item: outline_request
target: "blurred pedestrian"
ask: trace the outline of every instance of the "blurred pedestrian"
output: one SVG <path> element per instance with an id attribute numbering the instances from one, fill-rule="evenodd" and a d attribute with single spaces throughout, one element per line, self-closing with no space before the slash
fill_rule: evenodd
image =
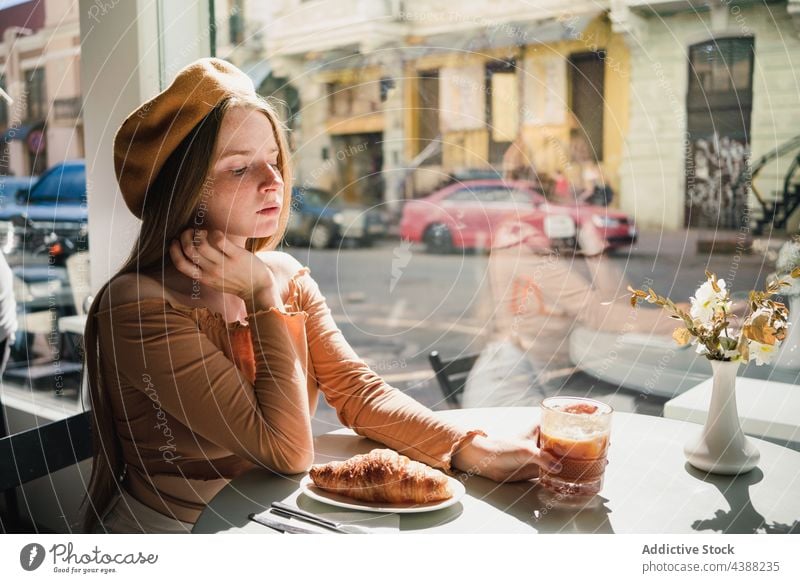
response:
<path id="1" fill-rule="evenodd" d="M 574 203 L 573 189 L 567 176 L 561 169 L 556 169 L 553 178 L 553 184 L 551 192 L 551 202 L 562 205 L 568 205 Z"/>
<path id="2" fill-rule="evenodd" d="M 607 181 L 601 165 L 595 161 L 591 161 L 584 164 L 582 171 L 583 190 L 579 197 L 579 201 L 596 206 L 609 206 L 613 198 L 613 191 Z"/>

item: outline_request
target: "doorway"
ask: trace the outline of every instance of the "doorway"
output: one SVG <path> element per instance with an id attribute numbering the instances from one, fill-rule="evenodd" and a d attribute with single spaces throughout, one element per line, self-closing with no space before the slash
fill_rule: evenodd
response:
<path id="1" fill-rule="evenodd" d="M 383 147 L 382 132 L 339 135 L 332 136 L 332 142 L 336 163 L 336 179 L 335 192 L 340 201 L 348 203 L 370 206 L 383 202 L 383 196 L 384 192 L 382 171 L 383 161 Z"/>
<path id="2" fill-rule="evenodd" d="M 570 156 L 573 162 L 581 164 L 591 161 L 603 161 L 604 101 L 604 61 L 605 55 L 603 51 L 579 53 L 570 55 L 570 107 L 578 126 L 571 129 L 570 142 Z"/>
<path id="3" fill-rule="evenodd" d="M 746 216 L 747 191 L 745 187 L 733 189 L 737 179 L 745 169 L 748 155 L 752 102 L 752 83 L 754 56 L 754 39 L 750 37 L 736 37 L 705 41 L 691 46 L 689 53 L 689 79 L 687 95 L 687 134 L 685 205 L 685 226 L 690 227 L 705 227 L 727 229 L 738 228 L 743 216 Z"/>

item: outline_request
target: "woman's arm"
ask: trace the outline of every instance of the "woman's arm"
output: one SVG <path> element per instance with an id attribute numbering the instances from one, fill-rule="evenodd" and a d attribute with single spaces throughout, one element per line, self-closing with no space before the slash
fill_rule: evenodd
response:
<path id="1" fill-rule="evenodd" d="M 540 428 L 537 424 L 527 435 L 506 439 L 493 439 L 478 435 L 454 455 L 452 463 L 454 467 L 470 475 L 480 475 L 498 482 L 525 481 L 539 476 L 539 466 L 546 466 L 551 473 L 559 473 L 563 467 L 554 456 L 539 449 L 535 442 Z"/>
<path id="2" fill-rule="evenodd" d="M 302 363 L 297 354 L 300 347 L 305 350 L 305 314 L 301 312 L 286 313 L 273 308 L 248 314 L 256 365 L 256 379 L 253 385 L 212 341 L 199 330 L 191 317 L 156 298 L 148 298 L 139 303 L 118 303 L 113 309 L 100 312 L 97 317 L 106 358 L 114 359 L 120 380 L 144 392 L 151 399 L 156 396 L 163 410 L 197 434 L 247 460 L 283 473 L 298 473 L 307 470 L 313 461 L 313 439 L 311 434 L 306 381 Z M 300 339 L 295 346 L 293 338 Z"/>
<path id="3" fill-rule="evenodd" d="M 452 455 L 478 435 L 487 435 L 480 429 L 464 429 L 441 420 L 429 409 L 384 381 L 352 350 L 334 321 L 326 301 L 314 279 L 307 272 L 299 281 L 301 308 L 309 315 L 306 325 L 309 348 L 317 382 L 327 401 L 334 407 L 341 422 L 361 435 L 382 443 L 411 458 L 446 471 L 450 471 Z"/>
<path id="4" fill-rule="evenodd" d="M 308 313 L 307 336 L 318 383 L 329 403 L 335 408 L 340 420 L 359 434 L 385 444 L 411 458 L 452 473 L 454 469 L 500 481 L 526 480 L 538 475 L 538 465 L 550 463 L 551 471 L 558 472 L 560 468 L 552 457 L 538 450 L 535 444 L 536 427 L 527 435 L 510 439 L 492 439 L 481 429 L 464 429 L 442 421 L 430 410 L 381 379 L 353 351 L 334 322 L 324 297 L 310 274 L 306 274 L 300 284 L 302 309 Z"/>

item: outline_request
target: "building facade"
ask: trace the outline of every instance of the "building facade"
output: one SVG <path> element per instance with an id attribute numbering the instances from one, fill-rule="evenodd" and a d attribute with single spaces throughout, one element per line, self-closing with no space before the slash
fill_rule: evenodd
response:
<path id="1" fill-rule="evenodd" d="M 78 4 L 67 0 L 48 0 L 14 3 L 0 12 L 0 72 L 0 88 L 4 89 L 0 96 L 0 174 L 21 176 L 38 175 L 50 166 L 64 160 L 84 158 L 83 128 L 81 110 L 80 67 L 80 38 Z"/>
<path id="2" fill-rule="evenodd" d="M 265 34 L 267 53 L 275 74 L 296 89 L 302 113 L 296 130 L 298 181 L 329 189 L 347 201 L 398 208 L 401 200 L 428 193 L 453 174 L 484 174 L 488 171 L 552 181 L 560 173 L 578 185 L 587 163 L 599 163 L 605 180 L 616 189 L 627 119 L 628 51 L 622 36 L 614 32 L 607 11 L 590 2 L 573 2 L 567 12 L 559 2 L 539 3 L 534 7 L 518 2 L 465 2 L 451 13 L 434 2 L 364 2 L 355 0 L 343 3 L 285 2 L 276 15 L 281 24 Z"/>
<path id="3" fill-rule="evenodd" d="M 734 186 L 748 162 L 769 153 L 800 133 L 800 93 L 796 73 L 800 51 L 800 0 L 769 2 L 722 0 L 609 0 L 605 2 L 536 2 L 463 0 L 455 10 L 429 0 L 286 0 L 280 1 L 228 0 L 214 2 L 215 14 L 209 30 L 216 56 L 228 59 L 250 75 L 260 93 L 274 99 L 288 128 L 298 184 L 326 189 L 344 201 L 398 212 L 404 199 L 425 195 L 452 177 L 499 175 L 535 179 L 549 192 L 566 183 L 574 196 L 590 178 L 606 183 L 614 193 L 611 205 L 632 214 L 643 229 L 698 227 L 734 230 L 764 214 L 759 201 L 779 198 L 793 152 L 770 159 L 754 182 L 755 190 Z M 8 2 L 0 13 L 0 174 L 37 175 L 58 161 L 84 157 L 77 3 L 67 0 Z M 174 46 L 175 60 L 162 63 L 162 83 L 173 76 L 184 59 Z M 796 211 L 786 226 L 795 230 L 800 219 Z"/>
<path id="4" fill-rule="evenodd" d="M 274 25 L 265 27 L 266 54 L 277 86 L 290 87 L 297 97 L 295 138 L 298 181 L 328 189 L 346 200 L 397 208 L 402 200 L 430 192 L 450 174 L 493 170 L 502 175 L 536 175 L 547 187 L 564 180 L 578 193 L 589 169 L 615 192 L 612 204 L 632 214 L 643 228 L 676 229 L 687 227 L 733 229 L 763 213 L 752 190 L 733 186 L 747 164 L 799 133 L 797 71 L 799 2 L 611 0 L 607 2 L 536 3 L 464 1 L 452 12 L 428 0 L 369 2 L 354 0 L 339 3 L 287 0 L 273 8 Z M 762 199 L 774 198 L 792 157 L 782 156 L 763 169 L 755 183 Z"/>
<path id="5" fill-rule="evenodd" d="M 630 54 L 630 114 L 620 175 L 622 208 L 635 216 L 642 227 L 674 229 L 689 227 L 736 230 L 749 227 L 763 212 L 753 189 L 733 189 L 737 175 L 743 170 L 747 159 L 754 161 L 800 134 L 800 87 L 796 73 L 800 64 L 800 2 L 736 2 L 726 0 L 698 5 L 688 2 L 611 2 L 615 30 L 624 35 Z M 769 201 L 779 196 L 789 164 L 797 154 L 796 148 L 771 160 L 752 182 L 761 197 Z M 797 231 L 798 217 L 792 215 L 786 229 Z"/>

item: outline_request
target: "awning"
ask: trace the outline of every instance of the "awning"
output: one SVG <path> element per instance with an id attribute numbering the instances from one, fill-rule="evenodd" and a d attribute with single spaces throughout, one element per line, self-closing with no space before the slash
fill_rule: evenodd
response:
<path id="1" fill-rule="evenodd" d="M 45 123 L 40 121 L 31 124 L 23 125 L 13 126 L 5 130 L 2 135 L 2 141 L 7 142 L 14 140 L 18 140 L 22 141 L 26 139 L 30 132 L 36 129 L 41 129 Z"/>
<path id="2" fill-rule="evenodd" d="M 418 58 L 426 55 L 460 51 L 478 51 L 550 43 L 561 41 L 578 39 L 592 21 L 605 11 L 595 10 L 584 14 L 568 16 L 558 19 L 554 18 L 533 22 L 515 22 L 501 23 L 491 27 L 482 27 L 479 34 L 474 34 L 470 31 L 445 33 L 428 37 L 419 47 L 408 47 L 404 50 L 408 58 Z"/>

